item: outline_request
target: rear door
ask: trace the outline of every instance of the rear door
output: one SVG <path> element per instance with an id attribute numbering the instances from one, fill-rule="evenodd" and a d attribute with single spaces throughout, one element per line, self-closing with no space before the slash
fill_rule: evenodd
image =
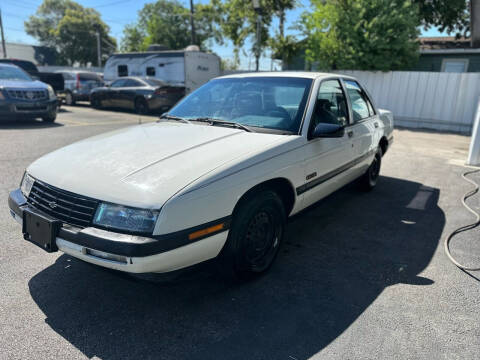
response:
<path id="1" fill-rule="evenodd" d="M 308 142 L 305 148 L 306 164 L 305 162 L 306 176 L 304 185 L 297 189 L 297 195 L 304 193 L 304 206 L 309 206 L 343 185 L 348 182 L 347 178 L 350 171 L 351 153 L 351 141 L 346 132 L 341 138 L 316 138 L 312 139 L 310 135 L 317 124 L 321 123 L 338 124 L 344 126 L 349 125 L 349 115 L 346 97 L 344 90 L 339 79 L 327 79 L 321 81 L 316 98 L 316 102 L 309 126 L 309 130 Z"/>
<path id="2" fill-rule="evenodd" d="M 352 139 L 351 156 L 355 163 L 354 170 L 357 175 L 359 175 L 366 171 L 372 160 L 377 146 L 374 142 L 374 135 L 379 125 L 379 119 L 366 92 L 365 92 L 357 81 L 348 79 L 343 79 L 343 83 L 346 91 L 350 106 L 352 119 L 352 124 L 346 128 L 346 133 Z"/>

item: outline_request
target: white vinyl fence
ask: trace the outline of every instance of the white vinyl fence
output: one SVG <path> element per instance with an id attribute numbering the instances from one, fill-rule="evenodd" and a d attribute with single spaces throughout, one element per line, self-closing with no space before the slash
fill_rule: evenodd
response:
<path id="1" fill-rule="evenodd" d="M 386 109 L 393 112 L 395 120 L 395 125 L 411 128 L 423 128 L 457 132 L 467 134 L 471 133 L 480 94 L 480 73 L 450 73 L 428 72 L 377 72 L 355 71 L 339 71 L 339 73 L 356 77 L 367 89 L 371 95 L 378 108 Z"/>

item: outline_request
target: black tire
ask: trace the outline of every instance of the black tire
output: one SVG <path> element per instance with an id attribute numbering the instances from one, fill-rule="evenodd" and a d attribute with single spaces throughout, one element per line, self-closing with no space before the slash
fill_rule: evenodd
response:
<path id="1" fill-rule="evenodd" d="M 97 97 L 92 97 L 90 101 L 91 108 L 92 107 L 96 109 L 100 109 L 102 107 L 100 99 Z"/>
<path id="2" fill-rule="evenodd" d="M 73 95 L 70 91 L 67 91 L 65 95 L 65 104 L 68 106 L 74 106 L 75 104 L 75 99 Z"/>
<path id="3" fill-rule="evenodd" d="M 364 175 L 360 179 L 360 185 L 363 191 L 369 191 L 373 189 L 377 184 L 380 173 L 382 157 L 382 151 L 380 147 L 378 147 L 373 161 Z"/>
<path id="4" fill-rule="evenodd" d="M 147 101 L 143 98 L 137 98 L 134 105 L 135 107 L 135 112 L 138 114 L 143 115 L 141 114 L 146 114 L 149 112 L 148 105 Z"/>
<path id="5" fill-rule="evenodd" d="M 234 212 L 231 227 L 227 241 L 218 259 L 220 274 L 227 279 L 237 281 L 250 279 L 267 271 L 275 260 L 284 237 L 286 222 L 286 216 L 282 201 L 274 191 L 266 190 L 260 192 L 256 192 L 240 202 Z"/>
<path id="6" fill-rule="evenodd" d="M 47 115 L 42 117 L 43 122 L 52 123 L 56 120 L 57 112 L 58 111 L 54 110 Z"/>

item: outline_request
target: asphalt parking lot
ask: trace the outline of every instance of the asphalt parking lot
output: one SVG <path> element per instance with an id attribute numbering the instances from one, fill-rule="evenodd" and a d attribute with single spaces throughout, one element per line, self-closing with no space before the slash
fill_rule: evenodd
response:
<path id="1" fill-rule="evenodd" d="M 80 139 L 117 128 L 156 120 L 156 117 L 108 111 L 96 111 L 85 106 L 64 107 L 55 124 L 36 122 L 0 122 L 0 198 L 4 200 L 0 212 L 0 359 L 52 358 L 75 359 L 91 358 L 110 359 L 304 359 L 312 358 L 348 359 L 480 359 L 480 281 L 462 272 L 449 262 L 443 251 L 443 239 L 451 230 L 472 220 L 460 204 L 460 198 L 471 186 L 460 178 L 470 139 L 464 136 L 405 130 L 395 130 L 395 144 L 384 157 L 380 182 L 374 191 L 365 194 L 350 185 L 289 221 L 286 244 L 270 272 L 257 280 L 240 285 L 227 284 L 219 279 L 207 268 L 185 274 L 176 279 L 131 277 L 104 270 L 59 253 L 48 254 L 23 240 L 19 226 L 10 216 L 6 202 L 9 191 L 17 187 L 26 166 L 41 155 Z M 467 263 L 480 262 L 480 230 L 474 230 L 453 240 L 454 254 Z M 477 196 L 470 202 L 478 211 L 480 203 Z"/>

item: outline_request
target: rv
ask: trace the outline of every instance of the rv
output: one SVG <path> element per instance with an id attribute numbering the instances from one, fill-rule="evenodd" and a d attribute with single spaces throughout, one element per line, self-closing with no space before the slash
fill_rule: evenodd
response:
<path id="1" fill-rule="evenodd" d="M 182 50 L 148 51 L 142 52 L 113 54 L 106 62 L 104 70 L 104 79 L 108 82 L 112 81 L 120 77 L 129 76 L 133 76 L 150 77 L 158 79 L 172 85 L 180 85 L 185 87 L 187 93 L 192 91 L 209 80 L 220 75 L 220 58 L 216 55 L 195 50 L 188 49 Z"/>

